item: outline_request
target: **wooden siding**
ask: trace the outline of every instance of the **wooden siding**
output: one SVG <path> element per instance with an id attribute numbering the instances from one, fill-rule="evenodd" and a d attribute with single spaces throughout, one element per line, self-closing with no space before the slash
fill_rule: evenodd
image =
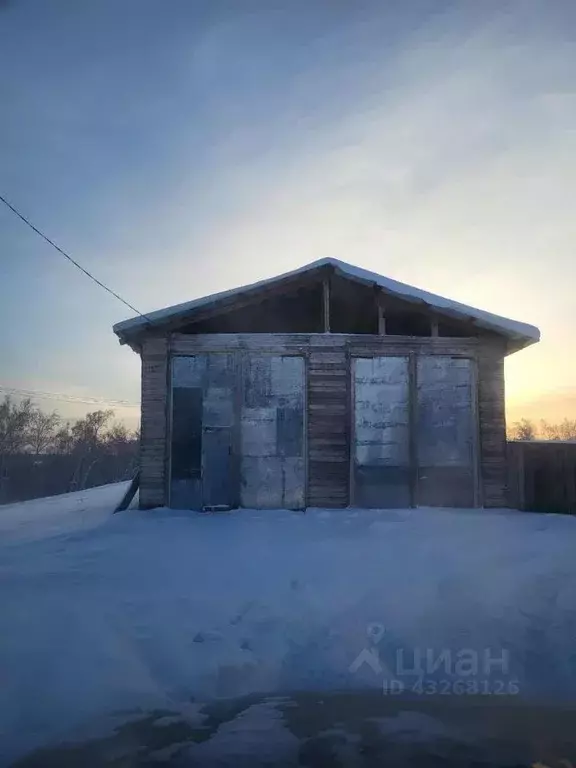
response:
<path id="1" fill-rule="evenodd" d="M 167 478 L 168 398 L 168 341 L 166 337 L 147 337 L 142 344 L 141 407 L 140 487 L 139 492 L 140 508 L 149 508 L 166 505 L 167 501 L 166 496 Z"/>
<path id="2" fill-rule="evenodd" d="M 350 356 L 368 357 L 378 355 L 446 355 L 475 359 L 477 363 L 480 479 L 480 506 L 505 506 L 506 497 L 506 457 L 503 363 L 504 343 L 474 338 L 416 337 L 334 334 L 321 334 L 220 334 L 192 335 L 174 334 L 168 337 L 146 339 L 142 351 L 142 402 L 141 505 L 149 507 L 167 503 L 165 492 L 167 475 L 168 403 L 167 371 L 169 355 L 188 355 L 214 351 L 241 351 L 260 353 L 305 355 L 307 362 L 307 505 L 343 507 L 349 504 L 351 411 L 350 392 Z"/>
<path id="3" fill-rule="evenodd" d="M 367 356 L 381 354 L 403 355 L 412 352 L 423 354 L 440 354 L 469 357 L 474 356 L 480 342 L 474 338 L 422 337 L 384 336 L 364 334 L 278 334 L 257 333 L 253 334 L 213 334 L 193 335 L 173 334 L 170 339 L 169 347 L 171 354 L 190 355 L 206 351 L 231 351 L 237 349 L 272 352 L 277 354 L 294 353 L 310 353 L 313 349 L 322 350 L 327 353 L 347 350 L 350 355 Z"/>
<path id="4" fill-rule="evenodd" d="M 496 342 L 483 342 L 478 349 L 478 407 L 480 430 L 479 436 L 481 485 L 482 497 L 479 503 L 485 507 L 505 507 L 507 502 L 507 475 L 504 364 L 504 346 Z"/>
<path id="5" fill-rule="evenodd" d="M 331 345 L 328 334 L 311 345 L 308 367 L 308 491 L 307 500 L 308 506 L 343 507 L 348 506 L 349 464 L 349 425 L 350 421 L 348 359 L 344 345 Z"/>

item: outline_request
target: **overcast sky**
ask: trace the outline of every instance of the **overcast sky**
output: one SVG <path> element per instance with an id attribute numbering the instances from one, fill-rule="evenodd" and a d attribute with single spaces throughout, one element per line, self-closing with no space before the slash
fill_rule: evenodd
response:
<path id="1" fill-rule="evenodd" d="M 405 0 L 282 0 L 97 0 L 0 0 L 0 192 L 81 262 L 143 312 L 272 275 L 330 255 L 463 302 L 540 326 L 544 340 L 506 362 L 509 415 L 576 416 L 576 212 L 576 3 L 571 0 Z M 131 312 L 97 287 L 6 210 L 0 209 L 0 385 L 139 402 L 139 358 L 113 336 L 111 326 Z M 67 415 L 86 408 L 44 401 Z"/>

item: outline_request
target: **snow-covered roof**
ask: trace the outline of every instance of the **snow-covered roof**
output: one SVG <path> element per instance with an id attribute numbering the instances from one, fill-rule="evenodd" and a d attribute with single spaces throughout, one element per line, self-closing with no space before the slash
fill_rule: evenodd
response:
<path id="1" fill-rule="evenodd" d="M 327 266 L 332 267 L 337 274 L 352 280 L 377 286 L 387 293 L 417 304 L 422 304 L 443 314 L 459 319 L 472 321 L 479 327 L 496 332 L 508 338 L 510 342 L 510 351 L 519 349 L 539 340 L 540 336 L 539 329 L 534 326 L 478 309 L 426 291 L 333 258 L 323 258 L 292 271 L 247 285 L 192 300 L 125 320 L 114 325 L 113 329 L 123 343 L 146 329 L 189 318 L 197 310 L 205 308 L 222 300 L 270 286 L 278 282 Z"/>

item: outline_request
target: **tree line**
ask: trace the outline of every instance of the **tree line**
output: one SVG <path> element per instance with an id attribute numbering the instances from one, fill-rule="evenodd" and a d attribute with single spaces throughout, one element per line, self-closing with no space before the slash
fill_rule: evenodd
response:
<path id="1" fill-rule="evenodd" d="M 95 410 L 76 420 L 64 420 L 57 411 L 45 412 L 30 399 L 16 401 L 8 395 L 0 403 L 0 502 L 81 489 L 94 485 L 124 479 L 136 469 L 140 433 L 115 420 L 113 410 Z"/>
<path id="2" fill-rule="evenodd" d="M 10 396 L 6 396 L 0 404 L 0 456 L 21 453 L 31 453 L 35 455 L 48 453 L 69 454 L 74 452 L 100 449 L 113 454 L 125 452 L 139 441 L 139 431 L 130 431 L 122 422 L 111 422 L 114 416 L 114 410 L 96 410 L 75 421 L 64 421 L 57 411 L 45 412 L 36 406 L 29 398 L 17 403 Z"/>
<path id="3" fill-rule="evenodd" d="M 533 421 L 529 419 L 524 418 L 512 424 L 508 431 L 508 439 L 515 440 L 527 441 L 539 439 L 557 441 L 576 441 L 576 420 L 570 420 L 566 418 L 561 422 L 557 423 L 551 423 L 541 419 L 537 424 Z"/>

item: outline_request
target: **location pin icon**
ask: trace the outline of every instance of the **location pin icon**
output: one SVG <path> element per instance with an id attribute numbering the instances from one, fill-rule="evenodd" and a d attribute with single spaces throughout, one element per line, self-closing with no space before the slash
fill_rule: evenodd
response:
<path id="1" fill-rule="evenodd" d="M 370 623 L 367 627 L 367 636 L 374 644 L 378 644 L 382 638 L 384 634 L 385 630 L 383 625 L 379 623 Z"/>

